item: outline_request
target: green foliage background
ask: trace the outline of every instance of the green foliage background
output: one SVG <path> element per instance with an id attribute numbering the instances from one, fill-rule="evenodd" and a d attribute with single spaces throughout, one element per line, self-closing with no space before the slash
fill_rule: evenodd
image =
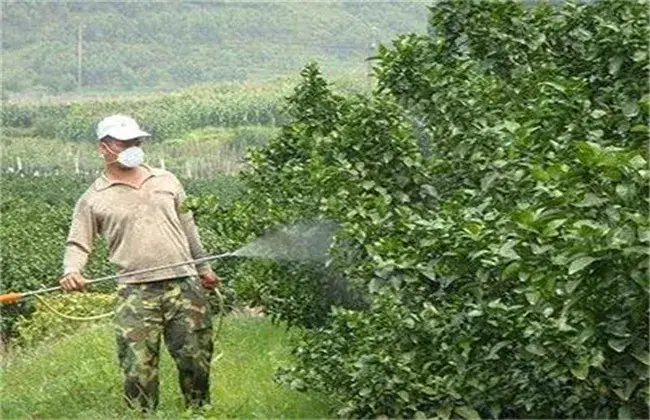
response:
<path id="1" fill-rule="evenodd" d="M 302 70 L 303 81 L 289 100 L 290 121 L 267 148 L 250 153 L 251 170 L 243 175 L 248 192 L 230 206 L 219 207 L 208 197 L 193 204 L 213 216 L 210 226 L 235 245 L 273 225 L 305 217 L 333 219 L 341 224 L 331 264 L 343 272 L 345 281 L 369 303 L 364 309 L 326 298 L 327 277 L 253 262 L 232 274 L 252 279 L 249 289 L 275 316 L 308 327 L 303 343 L 295 349 L 296 364 L 280 372 L 278 378 L 296 388 L 322 391 L 338 398 L 340 415 L 358 417 L 374 416 L 507 417 L 648 417 L 648 247 L 649 235 L 647 138 L 649 106 L 646 3 L 605 1 L 560 6 L 460 1 L 441 1 L 431 8 L 429 36 L 405 35 L 377 51 L 375 71 L 379 87 L 370 95 L 335 95 L 314 64 Z"/>

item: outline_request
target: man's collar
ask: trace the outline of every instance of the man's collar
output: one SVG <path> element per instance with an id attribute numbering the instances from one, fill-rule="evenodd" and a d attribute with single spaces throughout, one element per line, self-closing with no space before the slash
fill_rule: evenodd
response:
<path id="1" fill-rule="evenodd" d="M 114 185 L 119 184 L 124 184 L 120 181 L 110 181 L 106 175 L 106 172 L 102 172 L 101 176 L 95 181 L 94 186 L 95 191 L 101 191 L 106 189 Z M 160 175 L 161 171 L 146 164 L 142 164 L 141 167 L 145 168 L 149 173 L 146 179 Z"/>

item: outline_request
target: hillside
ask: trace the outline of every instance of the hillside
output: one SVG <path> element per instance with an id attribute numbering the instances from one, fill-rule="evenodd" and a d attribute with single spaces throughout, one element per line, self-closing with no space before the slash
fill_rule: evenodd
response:
<path id="1" fill-rule="evenodd" d="M 296 74 L 307 61 L 314 59 L 320 62 L 324 71 L 330 75 L 353 74 L 364 77 L 368 71 L 367 59 L 378 42 L 389 42 L 398 33 L 426 31 L 426 2 L 254 2 L 229 1 L 197 2 L 181 1 L 158 3 L 114 2 L 39 2 L 16 1 L 2 3 L 3 97 L 32 96 L 79 91 L 78 76 L 81 68 L 81 92 L 124 91 L 141 92 L 167 90 L 198 83 L 265 80 L 279 75 Z"/>

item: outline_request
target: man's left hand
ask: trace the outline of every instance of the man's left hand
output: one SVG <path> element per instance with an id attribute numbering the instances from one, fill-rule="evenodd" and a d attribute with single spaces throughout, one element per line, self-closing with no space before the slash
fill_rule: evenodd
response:
<path id="1" fill-rule="evenodd" d="M 199 276 L 200 278 L 201 283 L 204 288 L 211 290 L 213 289 L 221 283 L 221 278 L 215 274 L 211 269 L 210 271 L 206 273 Z"/>

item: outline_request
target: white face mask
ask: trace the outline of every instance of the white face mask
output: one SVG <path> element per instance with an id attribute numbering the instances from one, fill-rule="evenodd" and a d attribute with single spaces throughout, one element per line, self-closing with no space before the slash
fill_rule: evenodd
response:
<path id="1" fill-rule="evenodd" d="M 133 146 L 126 149 L 117 154 L 107 146 L 105 147 L 113 154 L 117 156 L 116 161 L 122 165 L 129 168 L 135 168 L 141 165 L 144 161 L 144 152 L 141 148 L 137 146 Z"/>

